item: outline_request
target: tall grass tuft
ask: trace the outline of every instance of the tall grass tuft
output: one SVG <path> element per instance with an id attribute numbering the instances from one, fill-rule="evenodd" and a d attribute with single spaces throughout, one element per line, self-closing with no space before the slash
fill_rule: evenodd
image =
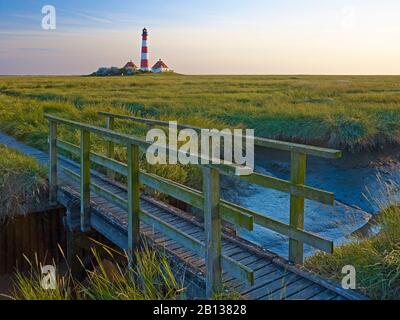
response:
<path id="1" fill-rule="evenodd" d="M 87 299 L 102 300 L 166 300 L 178 299 L 184 295 L 183 281 L 179 282 L 175 277 L 167 257 L 146 245 L 142 249 L 135 254 L 136 259 L 135 268 L 126 268 L 128 260 L 125 256 L 124 268 L 117 263 L 115 258 L 111 251 L 107 250 L 109 260 L 103 260 L 101 256 L 95 250 L 93 253 L 97 266 L 93 271 L 87 271 L 88 275 L 87 283 L 81 286 L 81 292 L 83 297 Z"/>
<path id="2" fill-rule="evenodd" d="M 224 300 L 242 300 L 244 299 L 242 295 L 237 291 L 232 289 L 224 289 L 223 292 L 213 294 L 212 299 L 213 300 L 223 301 Z"/>
<path id="3" fill-rule="evenodd" d="M 306 267 L 326 277 L 341 281 L 344 275 L 340 272 L 345 265 L 351 265 L 355 267 L 356 271 L 356 277 L 357 289 L 374 299 L 400 299 L 400 207 L 397 202 L 392 203 L 394 204 L 383 206 L 380 214 L 377 219 L 378 226 L 380 229 L 379 233 L 367 239 L 359 239 L 351 243 L 343 245 L 335 249 L 335 252 L 331 255 L 320 253 L 308 258 L 305 263 Z M 398 190 L 398 186 L 394 188 L 394 184 L 390 183 L 385 190 Z M 385 204 L 380 203 L 381 207 Z M 389 196 L 389 199 L 395 199 Z"/>
<path id="4" fill-rule="evenodd" d="M 72 278 L 69 274 L 62 276 L 58 273 L 56 273 L 55 284 L 55 289 L 46 289 L 42 284 L 43 275 L 41 271 L 43 266 L 43 264 L 39 262 L 36 255 L 35 261 L 32 263 L 25 255 L 24 257 L 30 265 L 30 270 L 25 273 L 18 271 L 14 274 L 14 287 L 11 298 L 17 300 L 70 300 L 72 297 L 74 282 Z M 57 270 L 54 262 L 52 266 Z"/>
<path id="5" fill-rule="evenodd" d="M 183 281 L 178 281 L 173 272 L 166 256 L 146 246 L 135 254 L 136 260 L 135 267 L 130 269 L 127 265 L 128 261 L 127 256 L 112 252 L 108 247 L 102 245 L 101 250 L 95 249 L 90 250 L 93 256 L 93 268 L 85 268 L 86 276 L 84 280 L 80 281 L 72 277 L 68 270 L 64 275 L 56 274 L 56 289 L 45 289 L 42 285 L 42 276 L 41 269 L 42 265 L 36 260 L 33 264 L 28 260 L 31 266 L 30 272 L 25 273 L 17 271 L 14 278 L 14 290 L 11 299 L 36 300 L 71 300 L 75 299 L 96 300 L 169 300 L 183 298 L 185 293 Z"/>
<path id="6" fill-rule="evenodd" d="M 38 164 L 33 158 L 23 155 L 0 144 L 0 223 L 8 217 L 11 217 L 17 214 L 25 214 L 27 207 L 32 208 L 39 204 L 46 194 L 47 184 L 45 169 Z"/>

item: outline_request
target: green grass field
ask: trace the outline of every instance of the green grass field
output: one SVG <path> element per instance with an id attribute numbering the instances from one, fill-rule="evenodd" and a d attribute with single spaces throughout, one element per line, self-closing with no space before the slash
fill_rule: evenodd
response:
<path id="1" fill-rule="evenodd" d="M 258 136 L 303 142 L 311 144 L 343 148 L 357 151 L 379 145 L 400 142 L 400 77 L 357 76 L 189 76 L 166 74 L 164 75 L 144 75 L 128 77 L 108 77 L 104 78 L 84 77 L 0 77 L 0 129 L 37 146 L 45 147 L 47 125 L 43 120 L 43 112 L 55 113 L 62 116 L 101 124 L 105 122 L 96 115 L 97 110 L 111 110 L 115 112 L 131 113 L 138 116 L 169 120 L 177 120 L 181 123 L 220 128 L 243 127 L 254 128 Z"/>
<path id="2" fill-rule="evenodd" d="M 101 126 L 105 126 L 105 119 L 96 114 L 100 110 L 166 120 L 176 120 L 182 124 L 189 124 L 210 128 L 232 128 L 241 127 L 254 128 L 258 136 L 301 142 L 350 150 L 355 152 L 400 142 L 400 77 L 369 77 L 275 76 L 186 76 L 169 74 L 103 78 L 83 77 L 0 77 L 0 131 L 7 133 L 28 144 L 43 150 L 47 150 L 48 125 L 43 114 L 48 113 Z M 319 254 L 306 261 L 309 268 L 326 276 L 340 279 L 340 265 L 354 263 L 360 271 L 359 277 L 363 292 L 374 298 L 398 298 L 399 269 L 398 264 L 398 207 L 393 215 L 385 215 L 381 235 L 361 242 L 343 246 L 332 256 Z M 149 171 L 193 187 L 201 186 L 201 175 L 197 167 L 176 165 L 150 166 L 143 160 L 140 166 Z M 116 130 L 139 135 L 145 134 L 146 127 L 131 122 L 118 120 Z M 67 130 L 61 126 L 58 133 L 64 140 L 79 143 L 79 132 Z M 104 152 L 105 143 L 98 140 L 93 136 L 92 151 Z M 4 163 L 10 163 L 15 155 L 1 149 Z M 123 148 L 117 148 L 116 158 L 124 162 L 126 156 Z"/>
<path id="3" fill-rule="evenodd" d="M 48 113 L 101 126 L 105 126 L 105 119 L 96 113 L 101 110 L 165 120 L 176 120 L 182 124 L 190 124 L 208 128 L 234 128 L 241 127 L 254 128 L 258 136 L 280 139 L 358 151 L 400 141 L 400 77 L 312 76 L 187 76 L 175 74 L 144 74 L 128 77 L 0 77 L 0 131 L 7 133 L 28 144 L 43 150 L 47 150 L 48 124 L 43 115 Z M 149 166 L 146 161 L 141 161 L 141 168 L 195 188 L 201 186 L 201 173 L 196 166 L 166 165 Z M 146 132 L 146 127 L 129 121 L 117 120 L 116 131 L 143 136 Z M 62 139 L 78 144 L 80 133 L 61 126 L 58 134 Z M 102 153 L 105 149 L 105 142 L 99 140 L 93 135 L 92 151 Z M 124 161 L 126 157 L 124 147 L 116 148 L 116 159 Z"/>

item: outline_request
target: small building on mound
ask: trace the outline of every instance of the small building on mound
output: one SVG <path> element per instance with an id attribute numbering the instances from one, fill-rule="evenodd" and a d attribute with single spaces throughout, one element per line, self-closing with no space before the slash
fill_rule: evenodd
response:
<path id="1" fill-rule="evenodd" d="M 132 60 L 128 62 L 127 62 L 123 68 L 124 69 L 128 72 L 131 73 L 137 72 L 138 68 L 132 61 Z"/>
<path id="2" fill-rule="evenodd" d="M 169 72 L 170 70 L 168 66 L 160 59 L 156 62 L 152 68 L 152 72 L 156 73 L 165 72 Z"/>

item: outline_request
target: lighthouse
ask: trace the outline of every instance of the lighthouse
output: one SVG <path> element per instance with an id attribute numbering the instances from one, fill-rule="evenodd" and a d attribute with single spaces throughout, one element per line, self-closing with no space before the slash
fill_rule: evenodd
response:
<path id="1" fill-rule="evenodd" d="M 149 71 L 148 55 L 147 38 L 148 33 L 146 28 L 144 28 L 142 34 L 142 38 L 141 57 L 140 70 L 145 71 Z"/>

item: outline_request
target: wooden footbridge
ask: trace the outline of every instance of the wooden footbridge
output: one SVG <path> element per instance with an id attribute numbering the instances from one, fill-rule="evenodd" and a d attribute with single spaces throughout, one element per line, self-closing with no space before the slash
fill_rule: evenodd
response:
<path id="1" fill-rule="evenodd" d="M 139 169 L 139 149 L 146 150 L 150 144 L 143 139 L 135 136 L 120 133 L 114 130 L 114 119 L 123 119 L 144 123 L 150 126 L 166 126 L 165 122 L 101 112 L 106 124 L 104 128 L 47 115 L 50 127 L 49 144 L 49 155 L 26 146 L 11 138 L 0 135 L 0 142 L 36 158 L 49 166 L 50 203 L 64 205 L 67 210 L 66 224 L 69 232 L 85 232 L 94 229 L 107 238 L 121 249 L 126 250 L 134 265 L 133 253 L 142 239 L 165 251 L 176 267 L 185 271 L 185 275 L 205 290 L 203 294 L 208 297 L 224 288 L 233 289 L 249 299 L 304 299 L 323 300 L 366 299 L 354 291 L 342 289 L 338 284 L 331 282 L 303 269 L 303 243 L 331 254 L 334 243 L 304 229 L 304 198 L 330 205 L 334 205 L 334 197 L 332 193 L 310 187 L 305 184 L 307 155 L 336 159 L 341 156 L 340 151 L 259 138 L 255 138 L 255 145 L 291 152 L 291 180 L 287 181 L 258 173 L 244 176 L 235 175 L 235 165 L 213 164 L 202 165 L 203 179 L 203 188 L 202 192 Z M 286 224 L 267 216 L 220 199 L 220 174 L 290 194 L 290 223 Z M 289 238 L 289 256 L 287 260 L 260 248 L 237 236 L 225 231 L 224 222 L 251 231 L 255 223 Z M 204 219 L 198 220 L 191 214 L 141 193 L 140 184 L 156 190 L 204 212 Z M 61 126 L 66 130 L 80 130 L 80 146 L 59 139 L 57 132 Z M 107 155 L 91 152 L 91 135 L 96 135 L 107 143 Z M 127 153 L 127 164 L 114 159 L 114 144 L 125 145 Z M 124 184 L 116 181 L 115 175 L 123 178 Z M 93 167 L 107 169 L 102 173 Z M 179 129 L 185 128 L 200 129 L 181 125 Z"/>

